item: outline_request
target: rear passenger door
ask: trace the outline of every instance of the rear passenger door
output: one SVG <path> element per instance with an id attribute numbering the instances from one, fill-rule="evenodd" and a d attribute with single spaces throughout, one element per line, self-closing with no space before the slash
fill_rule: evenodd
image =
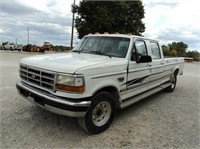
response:
<path id="1" fill-rule="evenodd" d="M 148 88 L 150 89 L 160 85 L 162 83 L 161 81 L 163 77 L 163 73 L 164 69 L 163 64 L 164 64 L 163 59 L 161 55 L 161 50 L 159 45 L 158 42 L 154 41 L 148 41 L 148 44 L 147 42 L 149 49 L 152 59 L 152 62 L 150 67 L 150 71 L 151 75 L 149 79 L 150 79 L 149 85 Z"/>
<path id="2" fill-rule="evenodd" d="M 126 84 L 127 88 L 126 95 L 125 93 L 122 97 L 126 99 L 132 97 L 145 91 L 148 89 L 149 78 L 150 74 L 149 63 L 136 63 L 136 57 L 140 56 L 141 55 L 148 55 L 146 43 L 145 41 L 141 39 L 137 39 L 133 44 L 133 48 L 132 52 L 133 58 L 135 55 L 135 58 L 130 59 L 129 62 L 128 67 L 127 80 Z"/>

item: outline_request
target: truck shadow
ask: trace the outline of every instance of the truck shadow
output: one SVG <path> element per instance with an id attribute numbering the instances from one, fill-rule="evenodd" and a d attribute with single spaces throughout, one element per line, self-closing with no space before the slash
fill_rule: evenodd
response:
<path id="1" fill-rule="evenodd" d="M 54 131 L 55 133 L 59 133 L 67 135 L 71 135 L 71 137 L 75 134 L 77 133 L 84 136 L 85 134 L 79 127 L 78 123 L 76 118 L 68 117 L 61 115 L 56 114 L 43 109 L 39 107 L 33 105 L 30 110 L 32 113 L 32 118 L 35 125 L 44 126 L 45 126 L 44 132 L 45 131 Z"/>
<path id="2" fill-rule="evenodd" d="M 31 114 L 32 124 L 36 126 L 44 127 L 43 131 L 47 131 L 42 133 L 46 133 L 51 132 L 58 133 L 68 135 L 77 139 L 76 133 L 77 134 L 79 135 L 79 138 L 84 137 L 89 135 L 80 128 L 79 126 L 76 118 L 68 117 L 52 113 L 41 108 L 33 105 L 30 110 Z M 145 109 L 156 102 L 157 102 L 158 98 L 164 95 L 165 93 L 161 91 L 136 103 L 124 109 L 120 110 L 118 109 L 116 112 L 116 113 L 113 123 L 114 121 L 114 125 L 119 121 L 121 121 L 121 119 L 129 119 L 131 115 L 138 114 L 138 112 L 144 109 Z"/>
<path id="3" fill-rule="evenodd" d="M 79 134 L 79 136 L 80 138 L 88 135 L 90 134 L 85 133 L 79 126 L 76 118 L 73 118 L 60 115 L 52 113 L 41 108 L 33 105 L 30 110 L 32 113 L 32 122 L 36 123 L 35 124 L 35 125 L 44 126 L 48 128 L 49 129 L 44 129 L 44 131 L 53 131 L 57 133 L 62 133 L 66 135 L 71 135 L 72 138 L 74 136 L 76 139 L 76 135 L 74 134 Z M 120 121 L 121 118 L 125 119 L 127 118 L 128 119 L 130 115 L 134 115 L 134 113 L 138 113 L 138 111 L 147 107 L 155 102 L 157 102 L 158 98 L 164 94 L 166 94 L 163 92 L 159 92 L 132 105 L 126 108 L 121 110 L 117 110 L 116 113 L 114 120 L 114 122 Z"/>
<path id="4" fill-rule="evenodd" d="M 143 110 L 148 108 L 150 109 L 152 105 L 158 102 L 158 100 L 163 100 L 161 99 L 164 95 L 165 97 L 166 92 L 162 91 L 159 92 L 154 94 L 135 103 L 123 109 L 117 109 L 116 112 L 115 120 L 113 121 L 121 121 L 119 120 L 123 117 L 128 118 L 130 118 L 130 116 L 138 115 L 139 113 L 139 112 L 143 111 Z"/>
<path id="5" fill-rule="evenodd" d="M 37 142 L 40 146 L 46 146 L 47 144 L 50 146 L 64 147 L 66 145 L 73 145 L 73 143 L 77 145 L 83 143 L 88 140 L 90 135 L 82 130 L 79 126 L 77 122 L 76 118 L 72 118 L 60 115 L 55 114 L 45 110 L 30 103 L 21 103 L 20 106 L 16 106 L 16 112 L 2 113 L 2 124 L 1 122 L 3 136 L 1 141 L 5 144 L 12 142 L 9 146 L 21 146 L 26 147 L 30 146 L 38 147 Z M 145 131 L 150 122 L 155 113 L 148 115 L 157 105 L 158 107 L 157 103 L 162 102 L 167 98 L 168 94 L 161 92 L 159 92 L 128 107 L 122 110 L 117 110 L 114 120 L 109 129 L 102 133 L 92 137 L 104 137 L 109 136 L 116 133 L 120 128 L 122 132 L 123 131 L 131 130 L 131 126 L 136 126 L 141 129 L 141 125 L 145 124 Z M 10 137 L 10 140 L 7 140 L 6 137 Z M 124 125 L 124 123 L 128 123 L 128 125 Z M 144 129 L 142 127 L 141 131 Z"/>
<path id="6" fill-rule="evenodd" d="M 37 142 L 41 140 L 41 139 L 45 142 L 40 145 L 44 146 L 46 141 L 52 145 L 54 143 L 50 141 L 53 139 L 56 145 L 56 142 L 61 142 L 65 144 L 59 144 L 63 147 L 66 144 L 73 142 L 80 142 L 86 139 L 90 135 L 82 130 L 79 126 L 76 118 L 72 118 L 52 113 L 41 108 L 31 104 L 32 103 L 23 104 L 23 107 L 18 107 L 20 108 L 17 113 L 13 113 L 9 116 L 10 118 L 10 127 L 17 127 L 8 132 L 5 130 L 6 136 L 12 136 L 12 134 L 15 134 L 11 140 L 17 140 L 20 145 L 20 139 L 15 138 L 22 133 L 23 138 L 29 138 L 28 141 L 32 140 L 33 141 L 28 143 Z M 164 97 L 166 93 L 160 92 L 153 95 L 134 104 L 122 110 L 118 110 L 116 114 L 113 122 L 108 130 L 98 135 L 102 136 L 111 134 L 118 129 L 123 128 L 123 123 L 128 121 L 132 118 L 140 119 L 137 123 L 142 123 L 144 119 L 141 119 L 143 115 L 139 114 L 144 112 L 146 109 L 151 108 L 150 106 L 155 104 L 159 100 Z M 14 114 L 19 116 L 18 117 L 16 122 L 16 117 L 11 116 Z M 136 121 L 132 120 L 130 121 L 133 123 Z M 121 122 L 122 126 L 119 125 Z M 9 124 L 4 124 L 7 125 Z M 16 143 L 18 142 L 13 142 Z"/>

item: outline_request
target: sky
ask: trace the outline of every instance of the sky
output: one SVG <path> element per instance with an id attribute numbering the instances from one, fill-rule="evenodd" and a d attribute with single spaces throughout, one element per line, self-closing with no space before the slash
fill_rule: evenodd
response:
<path id="1" fill-rule="evenodd" d="M 28 27 L 29 29 L 29 43 L 31 44 L 42 45 L 44 41 L 48 41 L 55 45 L 60 45 L 69 46 L 71 38 L 71 28 L 72 20 L 71 5 L 73 4 L 73 0 L 0 0 L 0 42 L 16 42 L 24 45 L 28 43 Z M 188 44 L 188 50 L 198 50 L 200 53 L 200 10 L 199 8 L 200 4 L 199 0 L 154 0 L 142 0 L 144 7 L 145 13 L 145 17 L 142 21 L 145 23 L 146 31 L 142 34 L 146 37 L 160 40 L 161 44 L 165 44 L 172 43 L 173 41 L 177 42 L 181 41 Z M 77 33 L 74 29 L 74 43 L 78 43 Z M 76 0 L 76 4 L 78 5 L 80 0 Z"/>

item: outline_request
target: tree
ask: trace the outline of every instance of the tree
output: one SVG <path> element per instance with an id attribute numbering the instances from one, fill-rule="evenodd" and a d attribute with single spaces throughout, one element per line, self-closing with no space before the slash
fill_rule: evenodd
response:
<path id="1" fill-rule="evenodd" d="M 10 42 L 2 42 L 2 46 L 6 45 Z"/>
<path id="2" fill-rule="evenodd" d="M 171 56 L 177 56 L 177 52 L 174 48 L 172 51 L 171 49 Z"/>
<path id="3" fill-rule="evenodd" d="M 187 57 L 190 57 L 194 59 L 195 60 L 199 61 L 200 59 L 200 53 L 197 51 L 188 51 L 186 54 Z"/>
<path id="4" fill-rule="evenodd" d="M 86 1 L 80 1 L 80 5 L 73 6 L 73 12 L 77 13 L 77 16 L 75 20 L 75 26 L 78 32 L 80 38 L 89 33 L 93 33 L 97 32 L 102 33 L 106 32 L 113 33 L 117 32 L 125 34 L 127 33 L 131 33 L 137 35 L 141 35 L 145 30 L 145 26 L 142 20 L 144 17 L 144 6 L 142 5 L 142 1 L 138 0 L 139 1 L 88 1 L 84 0 Z"/>
<path id="5" fill-rule="evenodd" d="M 171 55 L 170 51 L 168 47 L 164 45 L 162 45 L 163 55 L 166 56 L 171 56 Z"/>
<path id="6" fill-rule="evenodd" d="M 188 46 L 186 43 L 182 42 L 173 42 L 170 44 L 168 44 L 168 46 L 171 52 L 174 48 L 177 52 L 177 56 L 186 56 L 186 50 Z"/>

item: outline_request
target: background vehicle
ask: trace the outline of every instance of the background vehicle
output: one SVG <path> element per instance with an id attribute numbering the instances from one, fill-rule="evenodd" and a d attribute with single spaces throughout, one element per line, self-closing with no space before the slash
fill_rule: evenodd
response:
<path id="1" fill-rule="evenodd" d="M 99 133 L 107 129 L 110 125 L 114 117 L 115 111 L 117 108 L 122 109 L 161 90 L 171 92 L 175 90 L 178 75 L 183 73 L 184 58 L 164 58 L 161 46 L 157 40 L 148 39 L 143 37 L 128 35 L 98 34 L 100 35 L 91 35 L 85 36 L 75 48 L 69 53 L 65 53 L 49 54 L 21 59 L 20 66 L 20 78 L 17 82 L 16 85 L 19 92 L 27 100 L 39 106 L 52 112 L 68 116 L 77 117 L 79 125 L 86 131 L 93 134 Z"/>
<path id="2" fill-rule="evenodd" d="M 45 51 L 49 51 L 53 50 L 50 42 L 44 42 L 42 47 L 39 49 L 44 52 Z"/>
<path id="3" fill-rule="evenodd" d="M 16 46 L 16 44 L 12 43 L 5 43 L 7 44 L 3 45 L 3 49 L 6 50 L 14 50 Z"/>
<path id="4" fill-rule="evenodd" d="M 30 52 L 44 52 L 44 51 L 41 47 L 34 45 L 29 44 L 27 45 L 26 45 L 22 47 L 23 51 Z"/>
<path id="5" fill-rule="evenodd" d="M 18 44 L 16 45 L 14 50 L 22 51 L 23 50 L 23 46 Z"/>

